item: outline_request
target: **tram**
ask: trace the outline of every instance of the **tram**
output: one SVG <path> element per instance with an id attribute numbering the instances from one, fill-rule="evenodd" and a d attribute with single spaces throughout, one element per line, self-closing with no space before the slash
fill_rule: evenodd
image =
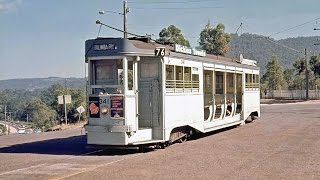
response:
<path id="1" fill-rule="evenodd" d="M 151 41 L 147 38 L 99 38 L 87 40 L 85 44 L 85 60 L 88 65 L 88 123 L 85 127 L 87 134 L 87 145 L 94 145 L 136 146 L 156 144 L 162 147 L 176 141 L 184 141 L 191 134 L 195 132 L 205 133 L 230 126 L 243 125 L 246 120 L 250 120 L 260 116 L 259 68 L 254 60 L 244 59 L 241 54 L 238 59 L 234 59 L 213 55 L 206 54 L 204 50 L 198 50 L 178 45 L 162 45 Z"/>

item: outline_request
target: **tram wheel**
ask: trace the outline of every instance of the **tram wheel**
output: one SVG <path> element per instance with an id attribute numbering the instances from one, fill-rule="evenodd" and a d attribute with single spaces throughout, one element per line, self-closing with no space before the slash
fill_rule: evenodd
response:
<path id="1" fill-rule="evenodd" d="M 160 145 L 160 149 L 165 149 L 166 145 L 165 143 L 161 143 Z"/>
<path id="2" fill-rule="evenodd" d="M 187 141 L 187 138 L 188 137 L 184 136 L 180 138 L 179 141 L 181 143 L 183 143 Z"/>
<path id="3" fill-rule="evenodd" d="M 250 123 L 254 121 L 252 120 L 255 120 L 255 116 L 253 115 L 252 115 L 245 120 L 246 123 Z"/>
<path id="4" fill-rule="evenodd" d="M 144 153 L 146 150 L 145 146 L 141 145 L 140 147 L 139 145 L 139 152 Z"/>

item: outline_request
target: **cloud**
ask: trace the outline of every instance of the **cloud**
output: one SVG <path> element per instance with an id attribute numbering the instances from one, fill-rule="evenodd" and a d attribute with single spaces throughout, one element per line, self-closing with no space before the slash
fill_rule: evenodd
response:
<path id="1" fill-rule="evenodd" d="M 6 12 L 14 10 L 16 10 L 19 4 L 20 5 L 22 2 L 22 0 L 0 0 L 0 13 L 2 12 Z"/>

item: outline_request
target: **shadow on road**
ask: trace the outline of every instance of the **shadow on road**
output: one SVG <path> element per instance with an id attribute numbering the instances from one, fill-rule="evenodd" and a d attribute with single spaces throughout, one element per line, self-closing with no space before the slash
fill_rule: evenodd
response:
<path id="1" fill-rule="evenodd" d="M 230 126 L 232 127 L 228 127 L 221 129 L 216 130 L 211 132 L 205 133 L 197 133 L 193 134 L 189 139 L 188 137 L 188 141 L 191 141 L 196 140 L 210 136 L 221 133 L 229 131 L 229 130 L 237 128 L 239 126 Z"/>
<path id="2" fill-rule="evenodd" d="M 41 141 L 32 142 L 28 143 L 18 144 L 0 148 L 0 154 L 2 153 L 25 154 L 23 153 L 34 154 L 39 154 L 58 155 L 91 156 L 109 156 L 126 155 L 130 154 L 141 153 L 137 148 L 130 148 L 108 147 L 88 147 L 86 143 L 86 135 L 76 136 L 65 138 L 52 139 Z M 145 152 L 149 152 L 153 150 L 145 150 Z"/>
<path id="3" fill-rule="evenodd" d="M 93 147 L 88 148 L 86 142 L 87 140 L 85 134 L 80 136 L 75 136 L 64 138 L 50 139 L 42 141 L 30 142 L 29 143 L 17 144 L 5 147 L 0 147 L 0 153 L 13 153 L 22 154 L 26 153 L 31 154 L 40 154 L 57 155 L 92 156 L 110 156 L 125 155 L 132 154 L 141 153 L 138 148 L 134 147 L 128 147 L 130 148 L 122 147 L 107 147 L 103 146 Z M 230 130 L 237 126 L 234 126 L 203 134 L 195 134 L 189 138 L 190 141 L 195 140 Z M 157 149 L 152 148 L 144 148 L 142 152 L 145 153 L 151 152 Z"/>
<path id="4" fill-rule="evenodd" d="M 0 153 L 21 153 L 42 154 L 63 155 L 77 155 L 82 154 L 88 152 L 88 149 L 86 149 L 86 136 L 82 135 L 84 136 L 76 136 L 65 138 L 52 139 L 41 141 L 32 142 L 20 144 L 17 144 L 5 147 L 0 148 Z"/>

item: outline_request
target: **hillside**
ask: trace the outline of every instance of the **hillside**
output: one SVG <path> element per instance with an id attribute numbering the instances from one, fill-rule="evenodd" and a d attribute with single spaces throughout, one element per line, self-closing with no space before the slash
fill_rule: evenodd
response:
<path id="1" fill-rule="evenodd" d="M 0 80 L 0 91 L 6 89 L 22 89 L 32 91 L 38 89 L 44 89 L 49 87 L 54 84 L 60 84 L 64 86 L 76 88 L 78 87 L 83 88 L 85 88 L 85 80 L 82 78 L 67 78 L 53 77 L 50 77 L 46 78 L 34 78 L 18 79 Z"/>
<path id="2" fill-rule="evenodd" d="M 317 43 L 317 39 L 320 39 L 320 36 L 306 37 L 289 38 L 280 40 L 276 40 L 272 39 L 281 45 L 268 41 L 267 37 L 253 34 L 243 34 L 239 36 L 235 34 L 231 34 L 230 50 L 227 56 L 234 57 L 238 57 L 241 52 L 245 58 L 252 59 L 256 60 L 261 69 L 262 73 L 266 72 L 265 71 L 265 67 L 267 63 L 270 59 L 272 55 L 276 55 L 279 59 L 284 68 L 285 69 L 289 68 L 293 68 L 292 63 L 303 56 L 304 58 L 304 53 L 299 53 L 284 47 L 282 45 L 287 46 L 294 49 L 304 52 L 304 48 L 307 48 L 308 56 L 313 55 L 313 53 L 319 53 L 320 46 L 316 46 L 313 44 Z"/>

